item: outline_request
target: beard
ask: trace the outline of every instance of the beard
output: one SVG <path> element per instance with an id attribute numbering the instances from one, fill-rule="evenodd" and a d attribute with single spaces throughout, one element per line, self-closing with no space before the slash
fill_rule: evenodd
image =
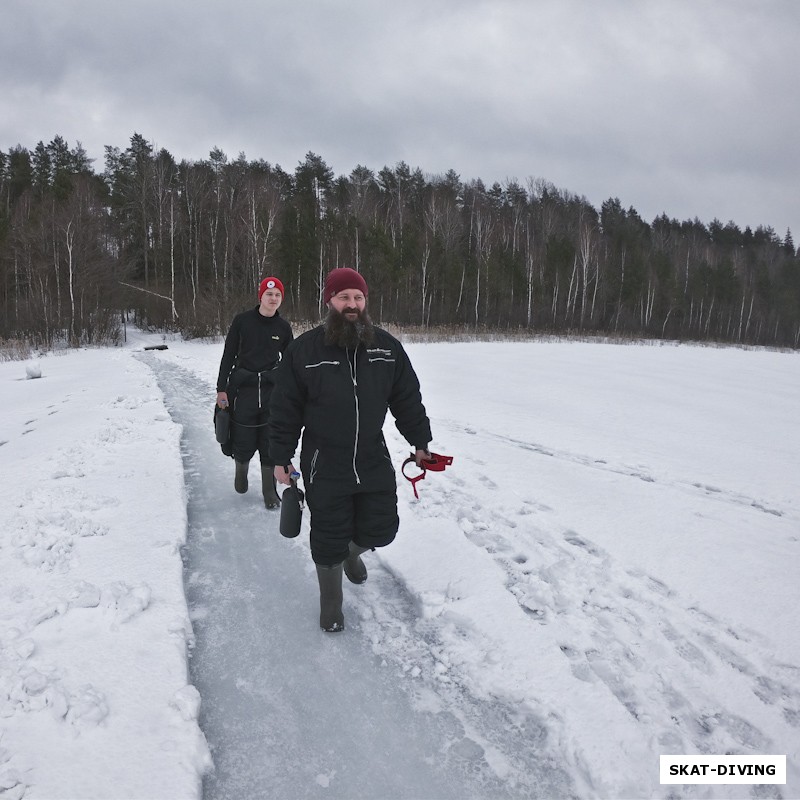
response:
<path id="1" fill-rule="evenodd" d="M 345 309 L 345 311 L 357 311 L 358 317 L 352 321 L 346 318 L 342 312 L 330 308 L 323 324 L 325 331 L 325 344 L 334 345 L 346 349 L 355 349 L 359 344 L 368 345 L 372 344 L 374 340 L 374 326 L 366 310 L 360 311 L 356 309 Z"/>

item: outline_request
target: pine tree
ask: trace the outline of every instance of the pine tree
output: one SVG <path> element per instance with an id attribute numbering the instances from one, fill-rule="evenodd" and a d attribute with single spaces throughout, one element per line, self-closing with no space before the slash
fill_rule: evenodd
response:
<path id="1" fill-rule="evenodd" d="M 789 255 L 794 256 L 796 252 L 791 232 L 788 227 L 787 230 L 783 245 L 784 249 Z"/>

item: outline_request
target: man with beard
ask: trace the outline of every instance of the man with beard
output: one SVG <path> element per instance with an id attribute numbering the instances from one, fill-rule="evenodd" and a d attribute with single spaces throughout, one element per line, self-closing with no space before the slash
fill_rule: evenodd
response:
<path id="1" fill-rule="evenodd" d="M 275 466 L 275 480 L 288 485 L 295 466 L 291 463 L 302 431 L 300 463 L 311 520 L 311 549 L 320 587 L 320 626 L 327 632 L 343 631 L 342 596 L 342 573 L 355 585 L 367 580 L 367 571 L 360 554 L 393 542 L 399 526 L 395 473 L 382 431 L 387 409 L 393 414 L 398 430 L 415 450 L 417 465 L 429 457 L 430 423 L 422 403 L 418 379 L 400 342 L 387 332 L 373 325 L 366 310 L 368 288 L 362 275 L 349 267 L 331 270 L 325 281 L 324 298 L 329 310 L 323 324 L 297 338 L 284 352 L 270 406 L 270 456 Z"/>

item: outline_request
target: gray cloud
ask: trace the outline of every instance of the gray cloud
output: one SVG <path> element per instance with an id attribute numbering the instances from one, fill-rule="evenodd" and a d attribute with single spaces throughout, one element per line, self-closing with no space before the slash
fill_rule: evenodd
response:
<path id="1" fill-rule="evenodd" d="M 293 169 L 310 149 L 323 157 L 339 175 L 362 163 L 376 170 L 403 160 L 429 174 L 454 169 L 465 179 L 481 177 L 486 183 L 540 176 L 597 204 L 614 195 L 649 219 L 662 212 L 676 218 L 732 219 L 741 225 L 769 224 L 782 236 L 788 226 L 800 233 L 800 193 L 795 189 L 800 162 L 796 43 L 800 29 L 800 5 L 791 0 L 639 0 L 485 0 L 389 3 L 384 0 L 224 2 L 139 0 L 113 5 L 97 0 L 7 0 L 0 40 L 0 149 L 63 136 L 72 144 L 79 139 L 102 167 L 103 145 L 126 146 L 134 130 L 181 158 L 203 159 L 217 145 L 234 158 L 239 152 Z"/>

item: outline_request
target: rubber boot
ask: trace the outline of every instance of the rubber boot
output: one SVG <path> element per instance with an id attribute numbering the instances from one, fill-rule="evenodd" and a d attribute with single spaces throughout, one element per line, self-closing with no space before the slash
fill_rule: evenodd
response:
<path id="1" fill-rule="evenodd" d="M 276 489 L 276 482 L 274 476 L 274 467 L 270 465 L 261 464 L 262 488 L 265 506 L 268 510 L 280 507 L 280 498 L 277 494 Z"/>
<path id="2" fill-rule="evenodd" d="M 360 555 L 370 548 L 362 548 L 351 540 L 349 543 L 350 556 L 343 562 L 343 570 L 349 581 L 355 584 L 362 584 L 368 579 L 367 570 Z"/>
<path id="3" fill-rule="evenodd" d="M 320 588 L 320 626 L 324 632 L 339 632 L 344 630 L 344 621 L 342 609 L 343 595 L 342 590 L 342 576 L 343 568 L 341 563 L 333 566 L 316 565 L 317 574 Z"/>
<path id="4" fill-rule="evenodd" d="M 234 485 L 236 492 L 243 494 L 248 491 L 248 477 L 249 461 L 245 462 L 235 461 L 235 478 Z"/>

